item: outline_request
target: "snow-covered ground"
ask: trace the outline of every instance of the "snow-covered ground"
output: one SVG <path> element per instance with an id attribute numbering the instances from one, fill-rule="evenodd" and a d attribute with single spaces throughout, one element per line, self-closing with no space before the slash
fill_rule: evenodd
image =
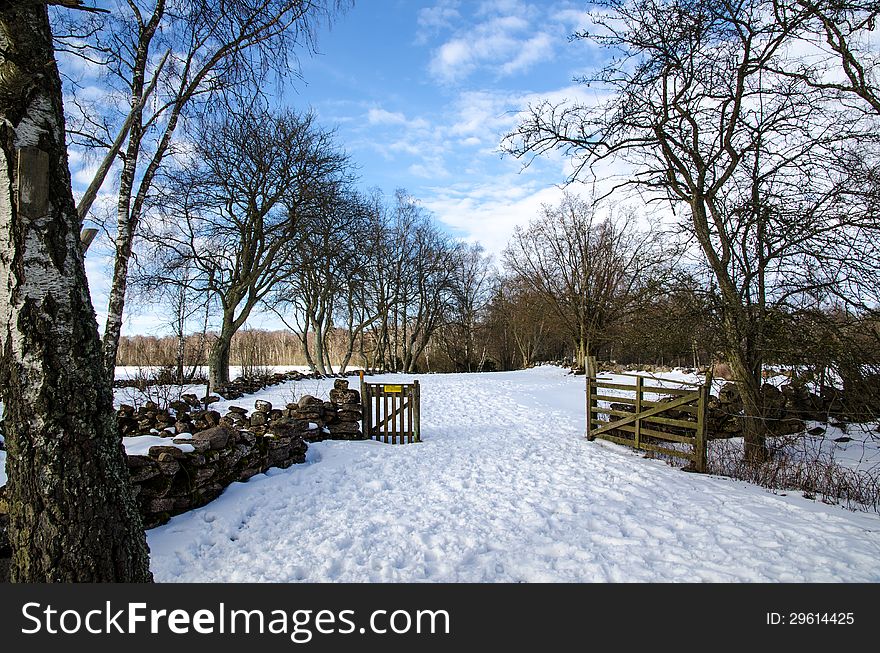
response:
<path id="1" fill-rule="evenodd" d="M 880 516 L 810 501 L 797 494 L 774 493 L 730 479 L 689 474 L 611 443 L 584 441 L 584 380 L 557 368 L 545 367 L 519 372 L 475 375 L 422 375 L 422 445 L 395 446 L 369 442 L 330 442 L 310 445 L 307 464 L 268 473 L 230 487 L 216 502 L 148 532 L 154 574 L 159 581 L 362 581 L 585 582 L 736 581 L 805 582 L 880 581 Z M 863 468 L 875 466 L 880 458 L 880 435 L 850 428 L 851 443 L 833 443 L 833 428 L 816 445 L 833 449 L 838 461 Z M 281 405 L 305 394 L 327 397 L 331 380 L 291 382 L 246 398 L 214 405 L 221 411 L 233 404 L 252 409 L 257 398 Z M 150 437 L 127 441 L 129 450 L 145 450 L 155 442 Z M 371 381 L 407 381 L 414 377 L 389 375 Z M 0 486 L 5 482 L 5 452 L 0 451 Z M 695 378 L 673 373 L 663 377 L 691 381 Z M 117 390 L 117 404 L 129 398 Z"/>
<path id="2" fill-rule="evenodd" d="M 476 375 L 422 375 L 422 445 L 393 446 L 370 442 L 328 442 L 310 446 L 307 464 L 268 473 L 232 486 L 215 502 L 149 532 L 153 571 L 158 581 L 276 581 L 463 581 L 534 582 L 557 581 L 751 581 L 794 582 L 880 581 L 880 517 L 768 491 L 733 480 L 688 474 L 614 444 L 584 440 L 584 377 L 570 377 L 558 368 L 545 367 L 519 372 Z M 256 398 L 283 404 L 296 394 L 326 395 L 332 380 L 277 387 L 243 400 L 221 403 L 252 409 Z M 413 377 L 387 376 L 372 381 L 405 381 Z"/>
<path id="3" fill-rule="evenodd" d="M 825 464 L 835 464 L 855 471 L 877 473 L 880 467 L 880 425 L 876 422 L 841 424 L 806 421 L 806 430 L 821 429 L 821 434 L 800 433 L 789 437 L 775 438 L 770 441 L 772 446 L 782 448 L 789 458 L 810 461 L 821 461 Z M 704 382 L 704 378 L 696 374 L 675 370 L 654 375 L 645 373 L 625 374 L 600 373 L 598 379 L 615 383 L 633 385 L 636 374 L 650 380 L 645 385 L 680 388 Z M 743 443 L 741 438 L 709 441 L 711 461 L 713 448 L 717 455 L 722 448 L 728 457 L 735 457 L 742 452 Z M 790 381 L 789 376 L 777 375 L 764 380 L 778 387 Z M 603 388 L 601 394 L 633 398 L 632 392 Z M 716 396 L 728 381 L 721 379 L 713 379 L 711 393 Z M 688 449 L 687 445 L 668 443 L 666 447 Z M 649 400 L 657 400 L 659 395 L 646 393 L 645 398 Z M 604 401 L 599 404 L 606 408 L 610 402 Z"/>
<path id="4" fill-rule="evenodd" d="M 152 366 L 117 366 L 115 369 L 115 380 L 122 380 L 131 379 L 145 376 L 151 376 L 156 374 L 163 368 Z M 271 373 L 284 373 L 292 371 L 298 371 L 304 373 L 309 373 L 311 369 L 307 366 L 287 365 L 281 366 L 266 366 L 262 368 Z M 230 378 L 234 379 L 241 375 L 243 367 L 237 366 L 230 366 Z M 207 366 L 202 366 L 197 369 L 199 374 L 207 376 L 208 370 Z M 348 365 L 348 369 L 352 370 L 361 369 L 357 366 Z"/>

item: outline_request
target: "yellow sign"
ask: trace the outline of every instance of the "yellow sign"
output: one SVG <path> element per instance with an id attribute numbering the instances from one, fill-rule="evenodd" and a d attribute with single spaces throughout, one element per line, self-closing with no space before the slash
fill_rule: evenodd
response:
<path id="1" fill-rule="evenodd" d="M 387 393 L 403 393 L 403 385 L 385 385 L 383 390 Z"/>

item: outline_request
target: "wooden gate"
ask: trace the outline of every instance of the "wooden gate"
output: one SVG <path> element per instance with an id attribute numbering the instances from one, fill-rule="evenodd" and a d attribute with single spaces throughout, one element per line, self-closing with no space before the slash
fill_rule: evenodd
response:
<path id="1" fill-rule="evenodd" d="M 408 384 L 380 384 L 366 383 L 361 374 L 361 391 L 363 407 L 363 432 L 368 438 L 392 444 L 420 443 L 420 388 L 418 380 Z"/>
<path id="2" fill-rule="evenodd" d="M 702 473 L 706 471 L 707 442 L 706 433 L 706 414 L 711 378 L 708 374 L 704 385 L 676 381 L 677 388 L 649 384 L 654 380 L 637 375 L 620 375 L 635 379 L 632 384 L 597 379 L 595 362 L 591 362 L 587 371 L 587 438 L 592 441 L 599 438 L 641 450 L 655 452 L 692 461 L 692 470 Z M 607 415 L 609 419 L 600 419 L 600 415 Z M 676 449 L 675 444 L 686 445 Z M 614 396 L 606 391 L 615 391 Z"/>

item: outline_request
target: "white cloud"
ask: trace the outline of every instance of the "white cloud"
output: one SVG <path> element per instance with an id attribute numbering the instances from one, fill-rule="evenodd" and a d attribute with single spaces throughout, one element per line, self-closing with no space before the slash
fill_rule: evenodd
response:
<path id="1" fill-rule="evenodd" d="M 528 3 L 518 0 L 482 0 L 479 4 L 476 13 L 479 16 L 498 14 L 516 15 L 523 16 L 533 12 L 533 7 Z"/>
<path id="2" fill-rule="evenodd" d="M 559 202 L 564 191 L 556 186 L 547 187 L 530 183 L 518 175 L 511 175 L 502 180 L 465 187 L 438 190 L 436 195 L 423 200 L 424 206 L 433 212 L 439 221 L 459 233 L 464 234 L 468 241 L 481 243 L 488 253 L 498 257 L 506 246 L 516 226 L 525 224 L 538 215 L 543 204 L 555 204 Z"/>
<path id="3" fill-rule="evenodd" d="M 474 137 L 485 140 L 497 142 L 501 134 L 507 130 L 515 121 L 515 115 L 511 115 L 511 110 L 520 110 L 519 98 L 506 93 L 487 91 L 469 91 L 461 94 L 455 104 L 456 115 L 449 132 L 456 136 Z"/>
<path id="4" fill-rule="evenodd" d="M 552 58 L 554 49 L 554 40 L 548 33 L 542 33 L 522 44 L 518 55 L 512 60 L 504 64 L 501 69 L 504 73 L 509 75 L 529 68 L 533 65 L 542 61 Z"/>
<path id="5" fill-rule="evenodd" d="M 431 60 L 430 71 L 433 76 L 444 80 L 451 81 L 468 75 L 474 67 L 473 61 L 474 57 L 470 44 L 460 39 L 455 39 L 443 44 Z"/>
<path id="6" fill-rule="evenodd" d="M 388 146 L 388 150 L 413 156 L 421 156 L 424 152 L 423 148 L 412 142 L 404 140 L 400 140 L 392 143 Z"/>
<path id="7" fill-rule="evenodd" d="M 368 110 L 367 119 L 370 124 L 377 125 L 404 126 L 411 129 L 427 129 L 430 125 L 426 120 L 422 119 L 408 120 L 406 116 L 402 113 L 396 112 L 391 112 L 381 108 L 372 108 Z"/>
<path id="8" fill-rule="evenodd" d="M 591 26 L 591 23 L 588 12 L 582 9 L 562 9 L 554 13 L 554 19 L 558 22 L 564 24 L 572 32 L 582 31 Z"/>
<path id="9" fill-rule="evenodd" d="M 401 113 L 395 113 L 379 108 L 371 108 L 368 112 L 368 120 L 370 124 L 406 124 L 406 117 Z"/>
<path id="10" fill-rule="evenodd" d="M 449 172 L 445 169 L 441 163 L 435 161 L 435 164 L 421 163 L 412 165 L 407 169 L 410 175 L 424 179 L 433 180 L 444 178 L 448 178 L 450 176 Z"/>
<path id="11" fill-rule="evenodd" d="M 496 149 L 502 137 L 519 123 L 529 105 L 546 100 L 554 104 L 563 104 L 575 103 L 586 104 L 600 102 L 602 97 L 598 92 L 581 85 L 573 85 L 542 93 L 521 93 L 484 90 L 461 92 L 454 105 L 454 117 L 449 127 L 450 134 L 461 137 L 478 139 Z"/>
<path id="12" fill-rule="evenodd" d="M 452 27 L 455 21 L 461 17 L 459 10 L 460 4 L 459 0 L 442 0 L 437 5 L 420 10 L 417 21 L 419 28 L 417 35 L 417 42 L 424 43 L 430 35 Z"/>
<path id="13" fill-rule="evenodd" d="M 564 3 L 550 7 L 513 0 L 490 0 L 479 5 L 470 24 L 452 32 L 452 36 L 434 50 L 429 69 L 433 77 L 443 82 L 455 84 L 478 70 L 485 70 L 501 78 L 528 71 L 538 63 L 554 60 L 557 44 L 564 44 L 573 27 L 580 26 L 584 11 L 577 12 Z M 450 27 L 450 21 L 444 25 Z"/>

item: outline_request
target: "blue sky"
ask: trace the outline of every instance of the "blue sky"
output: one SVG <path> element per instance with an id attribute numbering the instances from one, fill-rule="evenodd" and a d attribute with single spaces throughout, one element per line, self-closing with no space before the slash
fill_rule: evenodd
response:
<path id="1" fill-rule="evenodd" d="M 502 0 L 464 1 L 361 0 L 329 29 L 321 30 L 318 56 L 302 60 L 303 81 L 285 99 L 298 107 L 312 106 L 324 125 L 337 127 L 339 139 L 359 167 L 363 187 L 377 186 L 389 193 L 402 186 L 421 201 L 456 236 L 482 242 L 489 252 L 501 252 L 515 224 L 526 222 L 544 202 L 555 202 L 569 170 L 561 158 L 537 162 L 524 172 L 520 161 L 500 155 L 499 142 L 516 123 L 516 114 L 530 102 L 546 97 L 571 100 L 584 98 L 589 90 L 573 82 L 575 76 L 595 64 L 596 52 L 584 43 L 569 43 L 568 36 L 585 23 L 586 2 Z"/>
<path id="2" fill-rule="evenodd" d="M 353 7 L 318 32 L 318 54 L 300 53 L 302 80 L 296 80 L 279 100 L 298 109 L 313 108 L 323 126 L 337 129 L 338 140 L 357 166 L 363 189 L 378 187 L 390 196 L 396 188 L 405 188 L 424 205 L 449 232 L 468 241 L 480 241 L 489 253 L 499 255 L 515 227 L 536 215 L 542 203 L 557 203 L 570 168 L 562 157 L 547 157 L 523 170 L 522 162 L 500 154 L 501 137 L 517 124 L 517 113 L 540 99 L 594 101 L 590 90 L 572 80 L 598 64 L 599 51 L 584 42 L 568 42 L 571 33 L 586 26 L 587 2 L 570 0 L 358 0 Z M 112 264 L 111 249 L 97 244 L 87 259 L 90 286 L 99 323 L 103 328 Z M 124 333 L 147 333 L 162 329 L 162 318 L 152 308 L 131 305 Z M 91 178 L 88 165 L 77 171 L 74 158 L 70 159 L 76 184 Z M 278 327 L 271 321 L 257 316 L 252 321 L 254 327 Z"/>

